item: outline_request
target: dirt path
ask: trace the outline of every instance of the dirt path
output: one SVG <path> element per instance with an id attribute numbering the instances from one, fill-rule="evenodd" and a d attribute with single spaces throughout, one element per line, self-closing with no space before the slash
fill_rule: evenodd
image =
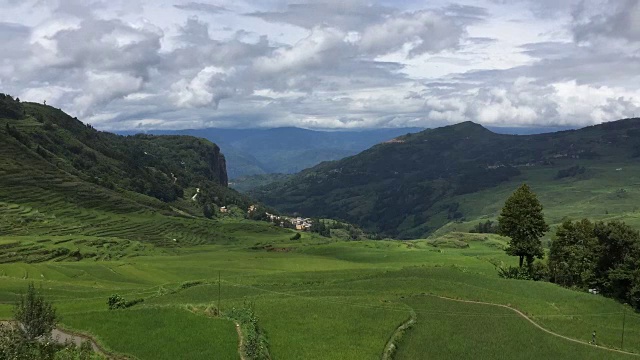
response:
<path id="1" fill-rule="evenodd" d="M 441 299 L 460 302 L 466 303 L 487 305 L 501 307 L 508 309 L 516 313 L 528 321 L 537 328 L 553 336 L 569 341 L 588 346 L 593 346 L 586 342 L 576 339 L 559 334 L 545 328 L 537 323 L 525 314 L 519 310 L 515 308 L 511 307 L 507 305 L 484 302 L 467 300 L 456 299 L 440 296 L 434 295 L 430 295 Z M 640 354 L 625 351 L 606 347 L 598 346 L 598 348 L 609 351 L 624 354 L 636 356 L 640 356 Z"/>
<path id="2" fill-rule="evenodd" d="M 85 335 L 81 334 L 74 333 L 68 330 L 56 328 L 52 330 L 51 336 L 54 341 L 58 343 L 63 344 L 67 342 L 71 342 L 78 346 L 80 346 L 84 341 L 89 341 L 92 347 L 93 351 L 102 355 L 110 359 L 122 359 L 122 357 L 115 357 L 108 353 L 97 344 L 97 342 L 90 337 Z M 0 321 L 0 325 L 10 325 L 14 322 L 8 321 Z"/>
<path id="3" fill-rule="evenodd" d="M 412 309 L 411 312 L 409 319 L 408 319 L 399 326 L 396 329 L 386 344 L 381 357 L 381 360 L 392 360 L 394 356 L 395 352 L 396 344 L 400 337 L 402 333 L 408 329 L 416 323 L 417 319 L 416 313 Z"/>
<path id="4" fill-rule="evenodd" d="M 244 345 L 244 340 L 240 324 L 239 323 L 235 323 L 235 327 L 238 335 L 239 341 L 238 348 L 238 352 L 241 360 L 247 360 L 245 356 Z"/>

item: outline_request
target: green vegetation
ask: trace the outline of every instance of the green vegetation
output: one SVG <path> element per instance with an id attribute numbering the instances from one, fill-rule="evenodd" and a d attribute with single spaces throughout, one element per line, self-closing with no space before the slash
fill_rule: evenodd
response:
<path id="1" fill-rule="evenodd" d="M 14 315 L 16 320 L 20 325 L 19 329 L 22 331 L 23 336 L 27 342 L 33 342 L 39 337 L 49 335 L 55 327 L 57 319 L 55 310 L 51 302 L 45 300 L 43 296 L 38 294 L 32 282 L 28 286 L 26 294 L 21 296 L 19 301 L 16 306 Z"/>
<path id="2" fill-rule="evenodd" d="M 94 335 L 111 350 L 118 353 L 131 355 L 141 359 L 210 359 L 214 358 L 227 359 L 237 359 L 238 355 L 237 346 L 237 336 L 232 322 L 227 320 L 213 319 L 175 307 L 161 308 L 135 308 L 119 311 L 79 312 L 65 316 L 63 320 L 65 326 L 75 328 Z"/>
<path id="3" fill-rule="evenodd" d="M 406 239 L 426 236 L 437 232 L 442 228 L 467 231 L 483 217 L 496 218 L 505 200 L 517 186 L 526 183 L 534 188 L 545 208 L 545 214 L 550 224 L 560 224 L 565 216 L 572 218 L 587 216 L 594 219 L 603 219 L 615 215 L 635 218 L 640 226 L 637 202 L 640 193 L 636 190 L 640 175 L 637 157 L 640 153 L 640 119 L 627 119 L 572 131 L 526 136 L 495 134 L 477 124 L 465 123 L 429 130 L 401 137 L 396 142 L 381 144 L 359 154 L 339 161 L 324 163 L 295 175 L 288 180 L 251 191 L 252 195 L 283 212 L 297 211 L 308 216 L 341 219 L 358 225 L 368 232 Z M 577 167 L 564 173 L 557 179 L 559 171 Z M 581 175 L 581 168 L 588 169 Z"/>
<path id="4" fill-rule="evenodd" d="M 548 282 L 535 282 L 500 278 L 496 269 L 515 267 L 518 261 L 505 253 L 509 239 L 496 234 L 463 232 L 495 215 L 513 189 L 513 178 L 490 190 L 458 194 L 437 214 L 455 219 L 426 239 L 406 241 L 369 240 L 359 228 L 322 217 L 318 232 L 299 233 L 264 221 L 255 221 L 240 204 L 231 205 L 227 213 L 216 211 L 224 193 L 241 196 L 223 189 L 217 199 L 204 183 L 190 183 L 175 200 L 166 202 L 145 192 L 132 191 L 117 180 L 112 188 L 88 179 L 89 170 L 79 170 L 67 156 L 43 157 L 50 149 L 37 151 L 37 135 L 44 127 L 62 132 L 59 120 L 43 113 L 44 124 L 30 111 L 41 106 L 20 104 L 26 112 L 18 119 L 0 119 L 24 135 L 24 143 L 0 126 L 0 319 L 10 319 L 20 293 L 31 283 L 55 306 L 60 328 L 90 337 L 107 353 L 142 359 L 224 359 L 255 358 L 294 359 L 375 359 L 387 351 L 387 344 L 397 342 L 397 358 L 436 357 L 465 358 L 475 349 L 481 357 L 523 355 L 525 349 L 539 348 L 544 357 L 623 359 L 629 356 L 606 349 L 621 347 L 622 322 L 625 318 L 625 350 L 640 354 L 640 317 L 615 299 L 570 289 Z M 589 166 L 590 176 L 578 191 L 599 192 L 591 201 L 612 208 L 604 216 L 634 219 L 631 205 L 638 199 L 634 189 L 623 185 L 637 177 L 632 173 L 608 178 L 607 192 L 599 175 L 615 163 L 601 168 Z M 566 178 L 534 187 L 545 207 L 545 215 L 554 219 L 576 214 L 560 212 L 558 204 L 578 204 L 583 217 L 601 209 L 584 202 L 585 194 L 567 194 L 558 184 L 575 180 Z M 488 305 L 456 303 L 433 296 L 501 304 L 517 309 L 548 331 L 577 340 L 571 341 L 540 330 L 511 310 Z M 611 283 L 614 275 L 635 276 L 633 264 L 622 261 L 612 267 L 629 272 L 606 272 Z M 95 155 L 109 168 L 104 174 L 117 174 L 122 164 L 100 154 Z M 206 178 L 207 169 L 186 168 L 185 179 Z M 418 321 L 399 338 L 394 334 L 414 313 Z M 549 169 L 529 169 L 532 178 L 551 179 Z M 72 132 L 66 131 L 62 149 L 74 143 Z M 597 330 L 599 347 L 588 346 L 593 330 Z M 145 165 L 140 169 L 139 178 L 157 170 Z M 194 165 L 211 154 L 205 151 L 192 159 Z M 82 356 L 79 349 L 67 348 L 70 358 Z M 5 333 L 0 342 L 14 343 L 11 332 Z M 181 139 L 159 140 L 169 148 Z M 211 204 L 211 220 L 202 212 L 207 204 Z M 473 214 L 473 220 L 461 222 L 460 214 Z M 393 191 L 409 194 L 412 190 L 401 188 Z M 211 187 L 225 187 L 210 180 Z M 147 143 L 145 136 L 133 142 Z"/>
<path id="5" fill-rule="evenodd" d="M 0 142 L 8 148 L 4 152 L 20 152 L 24 156 L 38 157 L 40 161 L 87 182 L 95 184 L 107 189 L 119 191 L 130 191 L 150 196 L 165 202 L 178 202 L 197 188 L 202 190 L 197 200 L 201 207 L 206 201 L 220 205 L 236 204 L 246 208 L 250 200 L 227 188 L 226 162 L 218 147 L 206 140 L 183 136 L 167 136 L 163 137 L 143 135 L 125 137 L 98 131 L 57 109 L 39 104 L 10 101 L 11 97 L 3 94 L 0 103 Z M 15 113 L 21 116 L 7 116 Z"/>
<path id="6" fill-rule="evenodd" d="M 542 259 L 544 255 L 543 247 L 540 239 L 549 228 L 545 221 L 542 211 L 542 206 L 535 195 L 526 184 L 522 184 L 506 201 L 498 220 L 499 224 L 500 234 L 506 237 L 510 238 L 509 245 L 505 250 L 507 254 L 519 257 L 519 267 L 523 268 L 523 260 L 526 259 L 528 268 L 532 268 L 534 258 Z"/>
<path id="7" fill-rule="evenodd" d="M 592 223 L 585 219 L 578 222 L 565 221 L 557 230 L 556 237 L 551 244 L 549 264 L 551 280 L 564 286 L 580 288 L 584 290 L 591 289 L 624 302 L 630 303 L 636 310 L 640 309 L 640 235 L 638 231 L 619 221 Z"/>
<path id="8" fill-rule="evenodd" d="M 405 302 L 416 310 L 418 320 L 413 329 L 407 333 L 399 345 L 397 359 L 532 359 L 598 359 L 609 358 L 632 359 L 637 357 L 631 355 L 611 354 L 589 345 L 568 342 L 560 343 L 555 338 L 528 324 L 527 320 L 508 309 L 494 306 L 460 302 L 427 296 L 417 296 L 409 299 Z"/>
<path id="9" fill-rule="evenodd" d="M 14 309 L 15 319 L 11 322 L 0 323 L 0 358 L 10 360 L 28 360 L 33 359 L 50 360 L 77 359 L 81 360 L 104 359 L 101 355 L 95 354 L 90 343 L 85 341 L 78 347 L 70 342 L 61 343 L 55 339 L 53 331 L 56 325 L 57 319 L 56 312 L 51 302 L 45 299 L 43 295 L 37 292 L 33 283 L 29 283 L 25 294 L 21 296 Z"/>
<path id="10" fill-rule="evenodd" d="M 258 317 L 253 309 L 253 305 L 245 306 L 237 309 L 233 308 L 225 315 L 237 323 L 243 338 L 242 345 L 240 351 L 245 355 L 247 359 L 258 360 L 266 360 L 271 359 L 269 352 L 269 345 L 265 333 L 260 327 L 258 321 Z"/>

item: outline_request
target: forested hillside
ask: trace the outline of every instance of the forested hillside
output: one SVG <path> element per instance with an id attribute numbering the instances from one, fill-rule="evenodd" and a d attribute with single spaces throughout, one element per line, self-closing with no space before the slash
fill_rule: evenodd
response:
<path id="1" fill-rule="evenodd" d="M 475 123 L 468 122 L 407 135 L 376 146 L 357 155 L 338 161 L 324 163 L 304 171 L 285 181 L 257 189 L 252 193 L 264 202 L 286 212 L 297 211 L 314 216 L 338 218 L 359 224 L 369 231 L 404 238 L 426 235 L 451 222 L 461 222 L 477 216 L 491 216 L 496 214 L 478 207 L 486 207 L 492 203 L 479 204 L 461 199 L 504 184 L 513 188 L 517 182 L 534 181 L 538 184 L 565 186 L 569 189 L 573 183 L 590 178 L 603 178 L 623 166 L 627 175 L 637 167 L 636 162 L 640 152 L 640 119 L 628 119 L 577 130 L 526 136 L 496 134 Z M 502 192 L 495 192 L 491 201 L 503 201 Z M 633 177 L 627 177 L 627 184 L 631 184 Z M 601 191 L 618 191 L 606 188 Z M 594 196 L 585 193 L 578 196 Z M 535 181 L 530 175 L 535 172 Z"/>
<path id="2" fill-rule="evenodd" d="M 132 192 L 151 197 L 166 203 L 179 203 L 185 199 L 190 198 L 200 189 L 199 195 L 195 198 L 201 210 L 204 203 L 215 203 L 221 206 L 229 204 L 248 205 L 248 199 L 227 187 L 226 161 L 218 146 L 206 140 L 185 136 L 153 136 L 149 135 L 121 136 L 97 130 L 53 107 L 32 103 L 23 103 L 7 95 L 0 95 L 0 140 L 5 150 L 3 162 L 15 162 L 15 158 L 9 159 L 6 154 L 20 154 L 23 158 L 25 171 L 35 165 L 53 167 L 66 176 L 72 176 L 105 189 L 120 192 Z"/>

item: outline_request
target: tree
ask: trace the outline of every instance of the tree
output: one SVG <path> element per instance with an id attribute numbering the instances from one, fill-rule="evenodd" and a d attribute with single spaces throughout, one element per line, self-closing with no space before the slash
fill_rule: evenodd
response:
<path id="1" fill-rule="evenodd" d="M 533 265 L 534 258 L 543 259 L 544 253 L 540 239 L 549 228 L 545 221 L 542 211 L 543 207 L 538 200 L 536 195 L 531 190 L 528 185 L 524 184 L 506 200 L 498 220 L 500 234 L 510 238 L 509 245 L 505 252 L 510 255 L 519 257 L 519 265 L 521 269 L 525 258 L 529 267 Z"/>
<path id="2" fill-rule="evenodd" d="M 28 342 L 32 342 L 39 337 L 50 335 L 52 330 L 55 328 L 57 320 L 56 312 L 51 302 L 47 301 L 42 295 L 38 294 L 33 283 L 29 283 L 26 295 L 22 295 L 16 306 L 14 315 L 16 320 L 19 324 L 24 337 Z"/>
<path id="3" fill-rule="evenodd" d="M 555 283 L 570 287 L 576 286 L 583 288 L 587 288 L 592 286 L 595 279 L 594 272 L 595 266 L 598 260 L 598 240 L 595 235 L 594 230 L 594 224 L 586 219 L 574 223 L 568 220 L 558 227 L 555 237 L 550 246 L 549 261 L 549 268 L 551 276 L 551 280 Z"/>

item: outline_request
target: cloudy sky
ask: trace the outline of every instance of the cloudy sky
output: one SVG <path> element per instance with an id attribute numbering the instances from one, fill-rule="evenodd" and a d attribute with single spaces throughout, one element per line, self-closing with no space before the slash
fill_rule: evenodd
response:
<path id="1" fill-rule="evenodd" d="M 413 126 L 428 127 L 469 120 L 493 126 L 586 125 L 640 115 L 640 0 L 494 0 L 458 1 L 264 0 L 258 1 L 236 0 L 193 1 L 173 0 L 0 0 L 0 90 L 28 101 L 46 102 L 104 130 L 217 127 L 249 127 L 364 128 Z"/>

